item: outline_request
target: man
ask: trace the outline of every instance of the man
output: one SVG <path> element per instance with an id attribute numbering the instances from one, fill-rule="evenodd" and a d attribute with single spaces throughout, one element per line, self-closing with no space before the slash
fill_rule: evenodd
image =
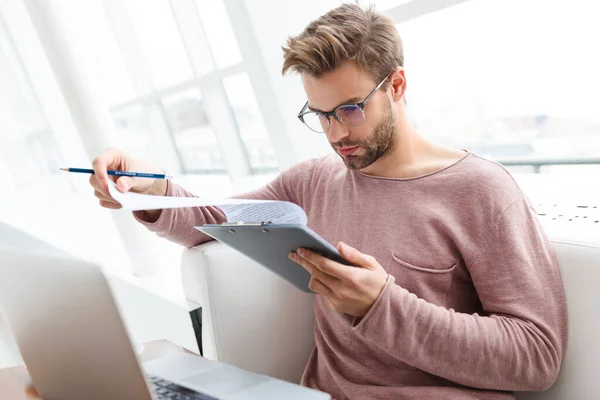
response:
<path id="1" fill-rule="evenodd" d="M 315 298 L 316 342 L 301 383 L 330 393 L 336 399 L 397 399 L 401 398 L 472 399 L 513 399 L 512 391 L 548 389 L 556 379 L 566 348 L 566 305 L 555 256 L 527 198 L 504 167 L 466 151 L 444 147 L 421 138 L 407 119 L 404 97 L 406 84 L 401 41 L 392 21 L 379 13 L 344 4 L 311 23 L 298 37 L 290 38 L 284 50 L 283 72 L 294 71 L 300 74 L 308 100 L 298 116 L 310 129 L 324 132 L 336 154 L 303 162 L 286 171 L 263 188 L 237 197 L 297 202 L 308 214 L 308 225 L 331 243 L 335 243 L 343 256 L 360 268 L 349 268 L 302 249 L 289 256 L 312 274 L 310 287 L 319 295 Z M 210 239 L 194 229 L 193 225 L 224 222 L 225 216 L 217 207 L 140 212 L 134 216 L 151 231 L 185 246 L 193 246 Z M 90 180 L 103 207 L 120 207 L 108 196 L 106 169 L 149 170 L 146 165 L 112 148 L 94 160 L 95 175 Z M 119 178 L 118 189 L 173 196 L 193 196 L 180 187 L 166 181 Z"/>

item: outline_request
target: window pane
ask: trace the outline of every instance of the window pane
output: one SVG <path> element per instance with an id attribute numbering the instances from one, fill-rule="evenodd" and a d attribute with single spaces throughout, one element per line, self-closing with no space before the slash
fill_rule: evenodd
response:
<path id="1" fill-rule="evenodd" d="M 96 59 L 103 74 L 100 78 L 101 84 L 97 86 L 104 91 L 104 98 L 108 101 L 110 105 L 114 105 L 128 101 L 135 97 L 136 93 L 116 38 L 111 28 L 105 13 L 103 9 L 99 9 L 96 18 L 86 20 L 86 24 L 91 24 L 88 31 L 96 33 L 92 39 L 97 47 L 98 55 Z M 93 6 L 91 2 L 88 7 Z"/>
<path id="2" fill-rule="evenodd" d="M 222 0 L 195 0 L 199 13 L 210 47 L 218 68 L 226 67 L 240 62 L 242 58 L 239 49 L 226 9 Z"/>
<path id="3" fill-rule="evenodd" d="M 23 134 L 33 133 L 47 128 L 47 123 L 24 70 L 20 60 L 6 29 L 3 23 L 0 22 L 0 88 L 3 92 L 8 100 L 6 104 L 10 107 L 11 111 L 6 117 L 19 123 L 19 131 Z M 6 129 L 6 125 L 0 128 Z"/>
<path id="4" fill-rule="evenodd" d="M 11 142 L 10 145 L 3 149 L 2 153 L 10 170 L 17 188 L 22 188 L 40 180 L 48 171 L 41 171 L 39 164 L 32 153 L 25 140 L 19 141 Z"/>
<path id="5" fill-rule="evenodd" d="M 135 30 L 145 55 L 147 64 L 156 87 L 160 89 L 193 78 L 193 73 L 171 9 L 167 1 L 126 0 L 124 3 L 128 11 L 129 19 Z"/>
<path id="6" fill-rule="evenodd" d="M 197 88 L 165 97 L 162 101 L 175 142 L 186 171 L 205 172 L 224 172 L 226 168 L 215 134 L 208 119 L 200 92 Z"/>
<path id="7" fill-rule="evenodd" d="M 400 24 L 398 28 L 405 45 L 408 108 L 418 128 L 424 135 L 494 158 L 519 157 L 564 157 L 593 156 L 600 153 L 600 98 L 597 94 L 600 90 L 600 58 L 595 50 L 600 32 L 595 16 L 596 6 L 587 0 L 565 0 L 549 2 L 542 0 L 473 0 Z"/>
<path id="8" fill-rule="evenodd" d="M 43 174 L 58 174 L 60 173 L 59 169 L 65 165 L 61 152 L 57 142 L 49 130 L 37 133 L 28 137 L 28 141 L 29 153 L 32 155 Z"/>
<path id="9" fill-rule="evenodd" d="M 123 142 L 124 149 L 134 156 L 145 161 L 149 164 L 160 168 L 165 163 L 163 155 L 164 150 L 161 145 L 162 140 L 159 136 L 165 137 L 169 134 L 159 107 L 157 104 L 142 105 L 137 104 L 128 107 L 118 109 L 112 113 L 116 128 Z"/>
<path id="10" fill-rule="evenodd" d="M 233 110 L 242 141 L 249 159 L 251 168 L 256 171 L 276 169 L 277 165 L 272 147 L 248 77 L 246 73 L 243 73 L 224 79 L 223 84 L 230 104 Z"/>
<path id="11" fill-rule="evenodd" d="M 374 4 L 376 10 L 386 10 L 412 1 L 414 0 L 360 0 L 359 3 L 361 6 L 366 7 Z"/>
<path id="12" fill-rule="evenodd" d="M 58 146 L 49 128 L 45 117 L 21 62 L 5 27 L 0 20 L 0 157 L 4 158 L 4 163 L 10 170 L 16 187 L 24 187 L 41 179 L 50 174 L 58 172 L 62 159 Z"/>

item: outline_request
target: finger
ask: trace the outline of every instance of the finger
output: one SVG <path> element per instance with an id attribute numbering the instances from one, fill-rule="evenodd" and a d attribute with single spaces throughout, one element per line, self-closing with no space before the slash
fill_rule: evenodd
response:
<path id="1" fill-rule="evenodd" d="M 118 190 L 122 193 L 125 193 L 131 189 L 135 182 L 132 178 L 128 177 L 120 177 L 116 182 L 116 186 Z"/>
<path id="2" fill-rule="evenodd" d="M 376 260 L 372 256 L 362 253 L 356 249 L 342 242 L 339 242 L 337 247 L 342 257 L 356 266 L 357 266 L 369 269 L 375 269 L 378 265 Z"/>
<path id="3" fill-rule="evenodd" d="M 329 288 L 335 291 L 341 281 L 334 277 L 329 275 L 322 271 L 305 259 L 301 257 L 295 253 L 290 253 L 290 260 L 294 261 L 306 269 L 311 275 L 313 277 L 317 279 L 324 284 Z"/>
<path id="4" fill-rule="evenodd" d="M 313 276 L 309 282 L 309 289 L 316 293 L 321 295 L 327 298 L 330 302 L 335 298 L 334 294 L 330 288 L 328 288 L 326 284 L 314 277 Z"/>
<path id="5" fill-rule="evenodd" d="M 97 176 L 95 175 L 91 175 L 89 179 L 90 184 L 94 189 L 96 191 L 107 197 L 111 197 L 108 191 L 108 187 L 105 188 L 100 182 Z"/>
<path id="6" fill-rule="evenodd" d="M 316 278 L 334 292 L 337 292 L 342 281 L 337 278 L 322 271 L 315 265 L 311 263 L 305 259 L 301 257 L 296 253 L 291 253 L 295 262 L 299 264 L 303 267 L 315 278 Z"/>
<path id="7" fill-rule="evenodd" d="M 113 148 L 109 148 L 103 153 L 92 161 L 92 165 L 93 169 L 98 181 L 102 188 L 102 192 L 108 193 L 108 180 L 110 179 L 107 171 L 110 167 L 117 168 L 121 162 L 122 157 L 122 153 L 117 149 Z M 113 181 L 115 180 L 113 177 Z"/>
<path id="8" fill-rule="evenodd" d="M 346 279 L 351 271 L 349 267 L 341 264 L 322 256 L 321 255 L 306 249 L 301 248 L 296 252 L 303 258 L 328 275 L 332 276 L 339 279 Z"/>
<path id="9" fill-rule="evenodd" d="M 119 209 L 122 207 L 119 203 L 109 202 L 101 200 L 100 201 L 100 205 L 105 208 L 112 209 Z"/>
<path id="10" fill-rule="evenodd" d="M 108 154 L 104 153 L 92 161 L 92 166 L 94 170 L 95 175 L 99 181 L 103 182 L 108 180 L 108 176 L 107 172 L 108 168 L 107 163 L 107 155 Z"/>
<path id="11" fill-rule="evenodd" d="M 120 204 L 111 197 L 108 197 L 99 192 L 100 191 L 95 190 L 94 193 L 95 197 L 96 197 L 100 200 L 111 203 L 118 204 Z"/>

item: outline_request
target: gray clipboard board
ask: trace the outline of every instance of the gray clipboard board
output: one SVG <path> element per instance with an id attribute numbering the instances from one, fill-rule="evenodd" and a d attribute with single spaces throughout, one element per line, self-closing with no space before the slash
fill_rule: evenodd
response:
<path id="1" fill-rule="evenodd" d="M 289 252 L 295 251 L 299 248 L 306 248 L 345 265 L 353 266 L 339 254 L 338 250 L 305 225 L 295 224 L 270 224 L 266 223 L 246 224 L 225 223 L 225 224 L 208 224 L 194 227 L 221 242 L 231 247 L 247 256 L 287 281 L 297 288 L 305 292 L 312 293 L 308 286 L 311 277 L 308 271 L 288 258 Z"/>

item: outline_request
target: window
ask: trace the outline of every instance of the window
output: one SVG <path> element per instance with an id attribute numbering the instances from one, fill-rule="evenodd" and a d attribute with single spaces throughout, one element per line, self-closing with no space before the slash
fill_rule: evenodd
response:
<path id="1" fill-rule="evenodd" d="M 242 61 L 242 57 L 223 0 L 179 2 L 159 2 L 150 4 L 140 0 L 127 0 L 123 2 L 105 2 L 105 11 L 137 94 L 131 99 L 110 105 L 113 118 L 129 152 L 160 166 L 161 156 L 170 151 L 172 157 L 168 162 L 173 166 L 173 158 L 178 158 L 174 165 L 180 169 L 172 173 L 224 174 L 230 172 L 237 176 L 276 170 L 277 166 L 263 120 Z M 231 158 L 227 159 L 230 154 L 236 154 L 237 168 Z M 117 97 L 118 89 L 112 88 L 113 97 Z M 203 59 L 211 67 L 204 68 Z M 241 140 L 230 136 L 239 134 Z M 224 148 L 231 152 L 223 155 Z"/>
<path id="2" fill-rule="evenodd" d="M 166 125 L 161 106 L 155 102 L 143 102 L 130 104 L 112 109 L 112 114 L 116 129 L 119 135 L 122 140 L 121 144 L 124 150 L 136 157 L 145 161 L 151 165 L 161 168 L 166 168 L 167 159 L 165 145 L 173 146 L 170 140 L 168 127 Z"/>
<path id="3" fill-rule="evenodd" d="M 77 9 L 66 8 L 72 14 L 71 19 L 77 21 L 78 24 L 85 23 L 87 27 L 87 32 L 94 32 L 93 36 L 86 38 L 94 48 L 97 55 L 94 60 L 98 69 L 101 73 L 97 77 L 98 81 L 97 90 L 103 90 L 103 97 L 111 106 L 133 100 L 137 95 L 132 82 L 130 75 L 134 71 L 128 71 L 124 58 L 120 50 L 119 45 L 113 32 L 102 5 L 90 2 L 86 7 L 97 7 L 94 11 L 94 18 L 88 18 L 82 21 Z M 70 30 L 76 32 L 81 32 L 81 28 L 75 24 Z"/>
<path id="4" fill-rule="evenodd" d="M 218 172 L 222 173 L 227 170 L 219 148 L 215 134 L 210 124 L 199 89 L 193 89 L 165 97 L 162 101 L 166 114 L 169 126 L 174 137 L 177 149 L 184 165 L 184 170 L 188 172 Z"/>
<path id="5" fill-rule="evenodd" d="M 595 3 L 584 0 L 566 0 L 550 2 L 541 0 L 473 0 L 399 24 L 398 29 L 405 45 L 406 74 L 408 82 L 407 97 L 409 112 L 421 133 L 454 146 L 466 148 L 483 156 L 501 159 L 513 157 L 578 157 L 593 156 L 600 153 L 600 99 L 597 95 L 600 91 L 600 60 L 595 49 L 600 27 L 595 20 Z"/>
<path id="6" fill-rule="evenodd" d="M 27 186 L 50 174 L 56 174 L 63 161 L 61 153 L 49 127 L 38 100 L 25 73 L 22 63 L 11 41 L 7 30 L 2 20 L 0 20 L 0 153 L 3 157 L 17 187 Z"/>
<path id="7" fill-rule="evenodd" d="M 252 87 L 247 74 L 243 73 L 224 79 L 223 84 L 230 104 L 234 113 L 240 135 L 249 159 L 250 165 L 253 171 L 271 171 L 277 168 L 272 147 L 253 92 Z"/>
<path id="8" fill-rule="evenodd" d="M 242 59 L 227 12 L 222 0 L 196 0 L 196 4 L 203 27 L 206 33 L 213 57 L 215 58 L 218 68 L 223 68 L 237 63 L 242 61 Z"/>
<path id="9" fill-rule="evenodd" d="M 370 5 L 374 5 L 376 10 L 380 11 L 385 10 L 413 1 L 414 0 L 360 0 L 356 2 L 358 2 L 361 6 L 366 7 Z"/>
<path id="10" fill-rule="evenodd" d="M 0 19 L 0 83 L 3 89 L 3 93 L 7 96 L 7 115 L 0 119 L 9 118 L 13 120 L 15 125 L 13 129 L 18 129 L 20 135 L 24 135 L 37 132 L 47 128 L 47 123 L 23 69 L 21 62 L 9 38 L 8 32 Z"/>
<path id="11" fill-rule="evenodd" d="M 48 173 L 59 174 L 59 168 L 64 167 L 64 161 L 61 152 L 55 139 L 50 130 L 46 130 L 29 136 L 27 141 L 29 151 L 28 152 L 34 159 L 39 170 L 43 173 Z"/>
<path id="12" fill-rule="evenodd" d="M 134 29 L 153 82 L 156 88 L 161 89 L 192 78 L 193 72 L 185 51 L 172 11 L 167 1 L 128 0 L 123 2 L 126 8 L 128 19 Z"/>

